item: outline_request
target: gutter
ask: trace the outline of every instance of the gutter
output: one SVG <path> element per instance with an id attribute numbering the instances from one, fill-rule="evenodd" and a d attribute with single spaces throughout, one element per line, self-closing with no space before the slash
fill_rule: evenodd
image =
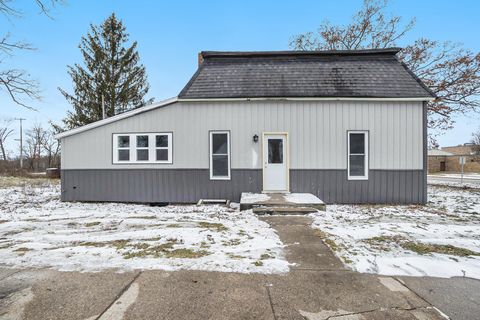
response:
<path id="1" fill-rule="evenodd" d="M 177 102 L 197 102 L 220 101 L 226 101 L 224 102 L 233 101 L 390 101 L 394 102 L 415 101 L 421 102 L 426 101 L 432 101 L 436 99 L 433 97 L 409 97 L 387 98 L 363 97 L 298 97 L 254 97 L 250 98 L 178 98 Z"/>

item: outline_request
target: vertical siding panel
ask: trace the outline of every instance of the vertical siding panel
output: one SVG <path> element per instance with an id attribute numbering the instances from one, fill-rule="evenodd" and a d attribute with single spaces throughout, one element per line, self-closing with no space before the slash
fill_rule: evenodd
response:
<path id="1" fill-rule="evenodd" d="M 343 170 L 335 170 L 334 173 L 336 173 L 336 179 L 338 187 L 337 188 L 340 192 L 335 194 L 334 197 L 338 203 L 348 202 L 347 201 L 348 191 L 347 176 L 347 172 Z"/>
<path id="2" fill-rule="evenodd" d="M 321 177 L 322 181 L 321 187 L 322 193 L 324 194 L 325 200 L 323 201 L 330 203 L 337 202 L 340 195 L 336 193 L 336 189 L 338 188 L 338 179 L 337 175 L 333 174 L 337 171 L 335 170 L 327 170 L 320 172 L 317 174 Z"/>
<path id="3" fill-rule="evenodd" d="M 408 151 L 410 161 L 408 167 L 409 168 L 415 168 L 415 155 L 416 153 L 414 149 L 416 139 L 415 137 L 415 133 L 414 129 L 415 125 L 415 108 L 412 107 L 414 106 L 409 105 L 409 115 L 410 115 L 408 128 L 407 130 L 409 133 L 408 140 L 407 138 L 407 143 L 410 143 L 412 150 L 408 149 L 409 153 Z"/>
<path id="4" fill-rule="evenodd" d="M 316 138 L 312 136 L 313 130 L 312 123 L 311 104 L 304 102 L 305 117 L 304 126 L 304 135 L 303 139 L 304 139 L 306 143 L 303 154 L 305 159 L 305 163 L 303 167 L 306 168 L 311 168 L 314 166 L 314 162 L 312 158 L 313 153 L 313 149 L 310 145 Z"/>
<path id="5" fill-rule="evenodd" d="M 400 111 L 401 105 L 397 107 L 392 108 L 393 113 L 394 115 L 392 118 L 393 128 L 394 128 L 392 140 L 393 148 L 392 159 L 393 157 L 393 168 L 398 170 L 399 166 L 399 160 L 400 156 L 399 147 L 400 144 L 398 139 L 395 139 L 395 137 L 399 137 L 400 130 L 399 129 L 399 124 L 398 120 L 400 117 Z"/>
<path id="6" fill-rule="evenodd" d="M 318 140 L 322 143 L 319 147 L 321 151 L 322 166 L 323 166 L 327 169 L 332 169 L 342 164 L 339 163 L 335 163 L 334 158 L 335 150 L 329 145 L 336 145 L 338 149 L 338 145 L 336 132 L 342 130 L 341 126 L 341 122 L 338 121 L 338 117 L 337 115 L 338 109 L 333 109 L 330 102 L 326 102 L 324 111 L 321 116 L 322 117 L 321 121 L 324 125 L 323 136 Z M 338 123 L 338 127 L 334 131 L 330 126 L 330 122 L 326 120 L 329 119 L 334 123 Z M 326 152 L 326 150 L 331 150 L 331 152 Z"/>
<path id="7" fill-rule="evenodd" d="M 391 183 L 388 182 L 391 181 L 391 177 L 389 177 L 386 171 L 378 171 L 381 173 L 382 185 L 382 190 L 384 190 L 383 192 L 384 202 L 391 203 L 392 195 L 392 191 L 391 193 L 392 188 L 391 187 Z"/>
<path id="8" fill-rule="evenodd" d="M 400 142 L 401 147 L 399 156 L 401 160 L 400 169 L 406 169 L 407 167 L 408 159 L 407 161 L 408 156 L 407 151 L 407 141 L 411 141 L 408 139 L 407 122 L 407 103 L 403 103 L 401 109 L 401 117 L 400 130 L 399 134 L 404 136 L 402 137 L 404 137 Z"/>
<path id="9" fill-rule="evenodd" d="M 383 155 L 382 160 L 382 166 L 377 169 L 379 169 L 386 168 L 391 161 L 390 158 L 390 147 L 391 143 L 389 141 L 389 129 L 391 129 L 387 109 L 381 108 L 380 107 L 380 111 L 382 120 L 382 137 L 383 135 L 382 142 L 382 151 Z"/>
<path id="10" fill-rule="evenodd" d="M 314 140 L 311 147 L 312 149 L 311 153 L 312 153 L 313 162 L 310 168 L 314 168 L 319 167 L 319 164 L 324 162 L 320 160 L 319 153 L 319 149 L 320 151 L 319 145 L 320 135 L 325 136 L 319 132 L 323 132 L 324 127 L 322 122 L 318 121 L 323 118 L 318 115 L 324 112 L 324 106 L 315 104 L 311 106 L 311 117 L 310 121 L 312 122 L 312 128 L 313 132 Z M 324 165 L 322 167 L 326 168 Z"/>

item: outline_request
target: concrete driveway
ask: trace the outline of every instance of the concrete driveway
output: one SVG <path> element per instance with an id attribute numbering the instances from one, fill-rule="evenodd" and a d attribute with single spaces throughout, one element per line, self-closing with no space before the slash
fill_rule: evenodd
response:
<path id="1" fill-rule="evenodd" d="M 480 307 L 474 302 L 480 299 L 479 281 L 464 279 L 398 278 L 356 273 L 345 269 L 343 265 L 320 240 L 309 226 L 311 222 L 308 217 L 264 217 L 265 221 L 269 222 L 278 232 L 283 242 L 287 245 L 287 259 L 296 264 L 287 275 L 269 275 L 190 271 L 151 271 L 123 273 L 108 272 L 94 273 L 62 272 L 43 269 L 28 270 L 0 269 L 0 319 L 307 319 L 311 320 L 328 319 L 444 319 L 435 306 L 455 319 L 474 319 L 480 312 Z"/>

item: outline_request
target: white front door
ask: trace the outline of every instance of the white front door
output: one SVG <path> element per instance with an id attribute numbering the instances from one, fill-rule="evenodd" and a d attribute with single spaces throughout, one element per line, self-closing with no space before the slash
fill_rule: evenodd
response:
<path id="1" fill-rule="evenodd" d="M 288 142 L 286 133 L 264 133 L 263 138 L 263 192 L 288 192 Z"/>

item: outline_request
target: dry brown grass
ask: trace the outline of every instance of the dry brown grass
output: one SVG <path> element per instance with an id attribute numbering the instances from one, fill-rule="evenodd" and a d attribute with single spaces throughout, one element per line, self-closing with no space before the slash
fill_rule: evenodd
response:
<path id="1" fill-rule="evenodd" d="M 18 187 L 33 186 L 38 186 L 56 184 L 60 183 L 60 179 L 50 179 L 42 177 L 40 178 L 36 178 L 16 176 L 0 176 L 0 188 Z"/>

